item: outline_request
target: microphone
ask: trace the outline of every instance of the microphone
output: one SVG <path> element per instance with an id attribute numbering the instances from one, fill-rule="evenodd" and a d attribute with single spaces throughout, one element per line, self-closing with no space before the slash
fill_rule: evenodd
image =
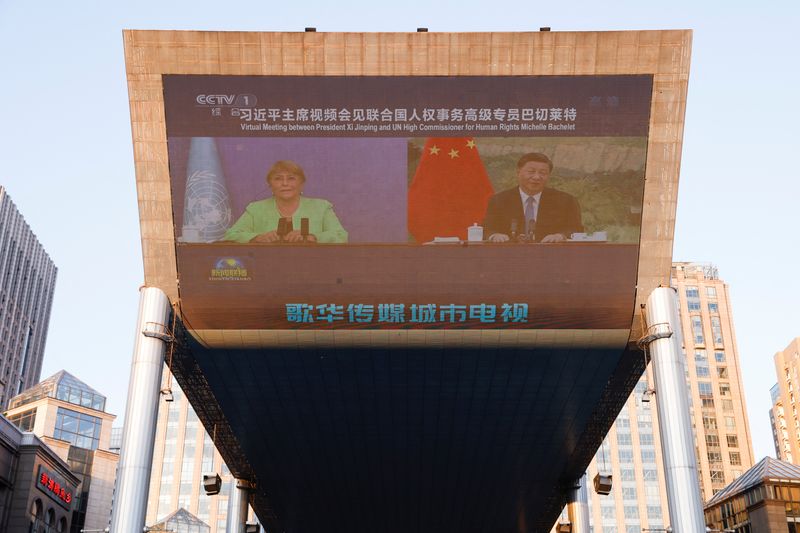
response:
<path id="1" fill-rule="evenodd" d="M 309 219 L 307 218 L 301 218 L 301 234 L 303 238 L 304 242 L 306 240 L 309 235 Z"/>
<path id="2" fill-rule="evenodd" d="M 284 218 L 279 218 L 278 223 L 277 230 L 277 234 L 281 241 L 283 241 L 286 235 L 291 231 L 289 228 L 291 221 Z"/>
<path id="3" fill-rule="evenodd" d="M 535 234 L 536 226 L 536 219 L 531 219 L 526 222 L 526 231 L 529 242 L 534 243 L 536 240 Z"/>
<path id="4" fill-rule="evenodd" d="M 517 241 L 518 237 L 517 232 L 518 234 L 518 220 L 516 219 L 512 219 L 511 222 L 511 227 L 510 229 L 511 233 L 510 237 L 511 241 Z"/>

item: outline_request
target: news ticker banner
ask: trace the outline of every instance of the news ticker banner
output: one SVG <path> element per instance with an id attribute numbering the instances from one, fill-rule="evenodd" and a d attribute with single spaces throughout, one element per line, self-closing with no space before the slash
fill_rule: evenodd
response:
<path id="1" fill-rule="evenodd" d="M 163 78 L 180 291 L 185 320 L 196 329 L 256 329 L 629 328 L 636 276 L 652 83 L 652 76 L 379 77 L 169 76 Z M 525 204 L 525 190 L 536 205 Z"/>

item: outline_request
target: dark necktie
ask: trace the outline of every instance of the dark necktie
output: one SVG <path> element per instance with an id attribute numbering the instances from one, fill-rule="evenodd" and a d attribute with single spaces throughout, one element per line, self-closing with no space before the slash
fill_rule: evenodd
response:
<path id="1" fill-rule="evenodd" d="M 526 233 L 530 233 L 534 231 L 536 220 L 535 209 L 536 199 L 532 196 L 528 196 L 525 203 L 524 213 L 525 217 L 525 229 Z"/>

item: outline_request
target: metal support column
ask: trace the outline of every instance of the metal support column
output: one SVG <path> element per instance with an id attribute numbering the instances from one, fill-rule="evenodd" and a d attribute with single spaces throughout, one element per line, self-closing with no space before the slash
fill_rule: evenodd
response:
<path id="1" fill-rule="evenodd" d="M 144 529 L 158 409 L 158 404 L 165 351 L 167 344 L 171 339 L 167 328 L 170 312 L 169 300 L 164 292 L 156 288 L 147 287 L 140 290 L 140 302 L 137 322 L 122 441 L 110 531 L 114 533 L 141 533 Z"/>
<path id="2" fill-rule="evenodd" d="M 589 533 L 589 514 L 588 503 L 587 476 L 585 472 L 579 479 L 576 487 L 571 490 L 568 506 L 568 515 L 571 526 L 571 533 Z"/>
<path id="3" fill-rule="evenodd" d="M 653 370 L 656 403 L 657 407 L 671 528 L 674 533 L 699 533 L 705 531 L 704 515 L 698 479 L 694 442 L 688 397 L 690 393 L 684 375 L 684 357 L 682 353 L 682 337 L 676 292 L 673 288 L 659 287 L 647 298 L 646 309 L 647 332 L 641 343 L 648 346 Z"/>
<path id="4" fill-rule="evenodd" d="M 238 479 L 234 479 L 230 494 L 228 503 L 227 524 L 226 533 L 245 533 L 245 529 L 248 517 L 249 493 L 250 486 L 247 482 Z"/>

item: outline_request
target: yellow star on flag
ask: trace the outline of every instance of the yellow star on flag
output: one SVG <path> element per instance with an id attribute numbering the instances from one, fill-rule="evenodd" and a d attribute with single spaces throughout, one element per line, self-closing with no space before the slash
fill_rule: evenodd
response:
<path id="1" fill-rule="evenodd" d="M 439 148 L 435 145 L 429 149 L 430 155 L 438 155 L 439 151 L 440 153 L 440 148 Z"/>
<path id="2" fill-rule="evenodd" d="M 476 146 L 474 141 L 471 139 L 467 141 L 466 146 L 471 149 L 472 149 Z"/>
<path id="3" fill-rule="evenodd" d="M 452 160 L 452 158 L 454 158 L 459 157 L 459 153 L 457 150 L 453 149 L 450 150 L 449 154 Z"/>

